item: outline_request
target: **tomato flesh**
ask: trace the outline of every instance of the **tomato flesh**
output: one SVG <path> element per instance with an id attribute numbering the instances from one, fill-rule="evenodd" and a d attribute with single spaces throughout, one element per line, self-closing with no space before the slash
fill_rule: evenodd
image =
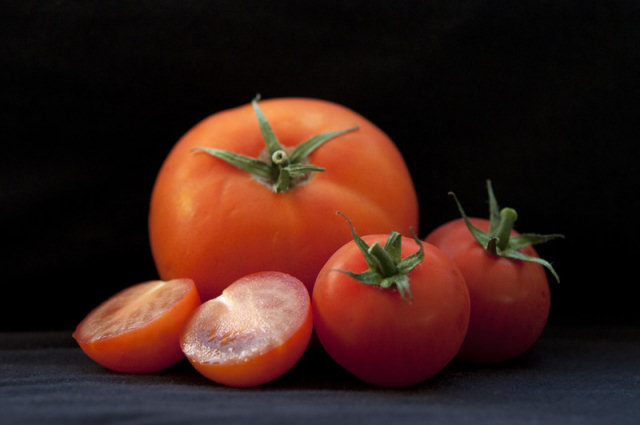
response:
<path id="1" fill-rule="evenodd" d="M 200 298 L 194 283 L 191 279 L 176 279 L 169 281 L 150 281 L 137 284 L 123 290 L 106 300 L 89 313 L 78 325 L 73 335 L 82 350 L 92 359 L 103 366 L 114 371 L 129 373 L 147 373 L 157 371 L 173 365 L 184 357 L 179 345 L 179 337 L 182 327 L 191 314 L 200 304 Z"/>
<path id="2" fill-rule="evenodd" d="M 462 219 L 457 219 L 439 226 L 427 236 L 426 241 L 432 243 L 442 249 L 457 264 L 465 278 L 469 290 L 471 302 L 471 314 L 468 333 L 458 355 L 459 359 L 475 363 L 494 363 L 503 362 L 514 358 L 529 350 L 540 337 L 546 325 L 550 310 L 550 290 L 544 268 L 541 264 L 490 255 L 472 236 Z M 483 231 L 489 230 L 489 220 L 470 217 L 472 224 Z M 539 256 L 530 245 L 521 251 L 532 257 Z M 517 231 L 512 231 L 512 235 L 517 235 Z"/>
<path id="3" fill-rule="evenodd" d="M 312 331 L 312 320 L 309 295 L 303 283 L 290 275 L 278 272 L 260 272 L 243 277 L 226 288 L 221 295 L 202 304 L 196 311 L 185 327 L 181 339 L 181 348 L 192 365 L 204 376 L 213 381 L 226 385 L 240 387 L 257 386 L 271 381 L 281 376 L 294 366 L 307 348 Z"/>

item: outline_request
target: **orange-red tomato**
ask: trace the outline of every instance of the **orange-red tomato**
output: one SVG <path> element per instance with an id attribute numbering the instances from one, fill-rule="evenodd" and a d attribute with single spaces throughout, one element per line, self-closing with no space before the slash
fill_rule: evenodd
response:
<path id="1" fill-rule="evenodd" d="M 471 302 L 471 314 L 468 333 L 459 353 L 459 359 L 480 363 L 493 363 L 509 360 L 526 352 L 539 339 L 546 325 L 550 310 L 550 291 L 544 267 L 536 263 L 491 255 L 480 245 L 460 217 L 435 229 L 425 240 L 439 247 L 457 264 L 465 278 L 469 290 Z M 485 232 L 489 231 L 490 220 L 478 218 L 470 218 L 471 223 L 479 229 Z M 527 246 L 520 251 L 532 257 L 539 257 L 533 247 Z M 515 236 L 519 233 L 512 229 L 511 235 Z"/>
<path id="2" fill-rule="evenodd" d="M 465 336 L 469 318 L 469 296 L 463 277 L 453 262 L 441 251 L 432 245 L 423 242 L 424 260 L 408 273 L 411 300 L 403 299 L 397 289 L 387 289 L 359 282 L 338 270 L 360 273 L 369 268 L 357 244 L 351 241 L 339 249 L 327 262 L 319 274 L 312 294 L 312 305 L 315 330 L 322 345 L 330 356 L 345 369 L 364 381 L 374 385 L 389 387 L 407 386 L 419 383 L 431 377 L 443 369 L 456 355 Z M 409 238 L 402 237 L 402 259 L 417 251 L 415 241 Z M 361 237 L 369 245 L 378 242 L 383 246 L 388 235 L 370 235 Z"/>
<path id="3" fill-rule="evenodd" d="M 321 100 L 300 98 L 280 98 L 261 101 L 259 105 L 282 145 L 292 148 L 320 133 L 359 127 L 326 143 L 309 155 L 309 163 L 325 168 L 325 172 L 314 172 L 307 181 L 286 192 L 276 193 L 258 179 L 220 159 L 194 149 L 200 147 L 221 149 L 256 158 L 264 154 L 265 144 L 252 105 L 247 105 L 214 114 L 192 128 L 175 145 L 160 170 L 152 194 L 149 218 L 150 243 L 157 270 L 164 280 L 184 275 L 194 279 L 203 300 L 218 296 L 225 287 L 244 275 L 265 270 L 278 270 L 296 276 L 311 290 L 318 272 L 332 253 L 351 238 L 336 211 L 343 211 L 363 233 L 377 233 L 418 231 L 418 203 L 413 183 L 401 153 L 387 135 L 364 117 L 345 107 Z"/>
<path id="4" fill-rule="evenodd" d="M 185 327 L 181 339 L 181 348 L 192 365 L 204 376 L 218 383 L 239 387 L 257 386 L 272 381 L 290 370 L 299 360 L 308 346 L 313 328 L 309 294 L 302 282 L 292 276 L 278 272 L 262 272 L 242 277 L 225 289 L 221 295 L 202 304 L 196 311 Z"/>
<path id="5" fill-rule="evenodd" d="M 114 371 L 130 373 L 145 373 L 157 371 L 173 365 L 184 357 L 179 344 L 179 338 L 183 325 L 200 303 L 200 299 L 194 283 L 191 279 L 176 279 L 169 281 L 150 281 L 134 285 L 117 293 L 94 309 L 79 323 L 73 335 L 82 350 L 92 359 L 103 366 Z"/>

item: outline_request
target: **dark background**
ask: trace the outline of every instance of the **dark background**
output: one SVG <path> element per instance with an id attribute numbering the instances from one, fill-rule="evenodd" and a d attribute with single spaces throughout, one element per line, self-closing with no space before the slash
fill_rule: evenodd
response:
<path id="1" fill-rule="evenodd" d="M 0 169 L 0 219 L 3 240 L 1 330 L 72 329 L 91 308 L 125 286 L 157 277 L 150 254 L 146 224 L 150 194 L 156 173 L 173 144 L 192 126 L 211 113 L 246 103 L 258 92 L 265 98 L 288 96 L 316 97 L 341 103 L 363 114 L 389 134 L 404 154 L 418 190 L 421 209 L 421 236 L 458 214 L 447 192 L 454 189 L 472 215 L 487 215 L 485 179 L 492 178 L 498 202 L 516 208 L 521 215 L 516 227 L 523 232 L 564 233 L 567 238 L 538 247 L 541 255 L 552 261 L 563 282 L 554 284 L 551 324 L 640 324 L 636 298 L 632 295 L 637 284 L 638 233 L 638 75 L 640 31 L 640 3 L 636 1 L 420 1 L 313 1 L 299 2 L 231 1 L 4 1 L 0 2 L 0 74 L 2 109 Z"/>

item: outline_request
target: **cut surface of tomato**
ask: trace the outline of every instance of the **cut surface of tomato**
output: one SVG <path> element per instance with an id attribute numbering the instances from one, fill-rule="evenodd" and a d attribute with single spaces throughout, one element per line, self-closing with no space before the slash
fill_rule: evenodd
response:
<path id="1" fill-rule="evenodd" d="M 309 295 L 303 283 L 295 277 L 279 272 L 259 272 L 239 279 L 226 288 L 221 295 L 201 305 L 186 324 L 181 337 L 181 348 L 195 369 L 210 380 L 230 386 L 243 387 L 260 385 L 278 378 L 294 366 L 307 348 L 312 332 L 312 321 Z"/>
<path id="2" fill-rule="evenodd" d="M 184 357 L 179 345 L 180 332 L 185 322 L 200 304 L 200 298 L 194 283 L 191 279 L 175 279 L 168 281 L 154 280 L 133 285 L 117 293 L 92 310 L 79 324 L 73 334 L 81 349 L 93 360 L 105 367 L 119 372 L 134 373 L 145 373 L 157 371 L 173 365 Z"/>

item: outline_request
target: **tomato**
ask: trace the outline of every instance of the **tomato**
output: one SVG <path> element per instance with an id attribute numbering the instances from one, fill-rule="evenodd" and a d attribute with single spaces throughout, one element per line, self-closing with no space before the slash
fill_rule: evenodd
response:
<path id="1" fill-rule="evenodd" d="M 301 98 L 277 98 L 258 102 L 213 114 L 188 131 L 173 148 L 159 171 L 153 190 L 149 214 L 149 230 L 152 253 L 160 276 L 165 279 L 186 275 L 194 280 L 204 300 L 216 297 L 229 284 L 244 275 L 265 270 L 278 270 L 296 276 L 311 290 L 319 270 L 333 252 L 350 239 L 336 214 L 339 209 L 349 215 L 362 231 L 369 233 L 389 232 L 395 228 L 407 234 L 409 228 L 418 229 L 418 203 L 412 180 L 402 156 L 390 138 L 372 123 L 348 108 L 322 100 Z M 253 168 L 248 172 L 228 162 L 230 152 L 242 156 L 238 161 Z M 328 134 L 333 138 L 316 149 L 314 136 Z M 269 178 L 273 174 L 288 183 L 281 187 Z M 278 174 L 276 165 L 290 174 Z"/>
<path id="2" fill-rule="evenodd" d="M 114 371 L 129 373 L 143 373 L 154 372 L 170 366 L 184 358 L 179 343 L 180 332 L 187 319 L 200 304 L 200 298 L 193 281 L 189 279 L 177 279 L 169 281 L 150 281 L 134 285 L 119 292 L 102 303 L 93 310 L 79 323 L 73 335 L 82 350 L 92 359 L 103 366 Z"/>
<path id="3" fill-rule="evenodd" d="M 545 272 L 545 266 L 557 276 L 549 263 L 541 259 L 531 244 L 545 241 L 562 235 L 548 235 L 520 234 L 511 227 L 517 217 L 514 210 L 506 208 L 499 212 L 489 181 L 488 183 L 492 219 L 468 218 L 458 203 L 463 218 L 453 220 L 433 230 L 424 240 L 437 246 L 455 262 L 463 274 L 470 293 L 471 313 L 468 333 L 457 357 L 462 360 L 477 363 L 495 363 L 510 360 L 529 350 L 540 337 L 547 323 L 551 304 L 550 290 Z M 504 248 L 494 247 L 491 253 L 490 243 L 500 244 L 501 239 Z"/>
<path id="4" fill-rule="evenodd" d="M 199 307 L 185 327 L 181 336 L 181 348 L 192 365 L 204 376 L 216 382 L 230 386 L 245 387 L 261 385 L 280 377 L 294 366 L 304 353 L 309 343 L 313 327 L 309 294 L 302 282 L 296 278 L 282 272 L 261 272 L 240 278 L 225 289 L 220 296 L 206 302 Z"/>
<path id="5" fill-rule="evenodd" d="M 380 247 L 385 244 L 384 251 L 391 251 L 388 235 L 368 235 L 345 244 L 327 262 L 319 274 L 313 290 L 312 301 L 315 328 L 320 343 L 335 361 L 358 378 L 370 384 L 387 387 L 409 386 L 424 381 L 439 372 L 455 357 L 466 333 L 469 317 L 469 296 L 463 277 L 453 262 L 441 251 L 432 245 L 417 241 L 421 248 L 416 248 L 416 241 L 406 237 L 395 239 L 398 251 L 393 262 L 403 259 L 395 272 L 372 272 L 370 267 L 379 260 L 367 260 L 363 253 L 369 250 L 368 245 Z M 402 266 L 402 262 L 419 254 L 423 258 L 412 269 Z M 376 273 L 386 276 L 379 285 L 374 283 Z M 406 281 L 402 281 L 403 271 Z"/>

